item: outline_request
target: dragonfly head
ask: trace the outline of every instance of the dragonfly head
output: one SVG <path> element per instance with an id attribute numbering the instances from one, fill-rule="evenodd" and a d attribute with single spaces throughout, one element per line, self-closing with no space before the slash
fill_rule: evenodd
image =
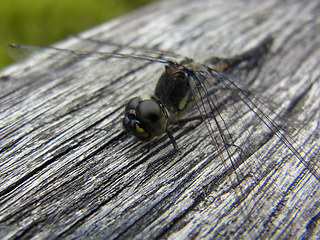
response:
<path id="1" fill-rule="evenodd" d="M 139 97 L 134 97 L 126 104 L 125 111 L 125 116 L 123 120 L 123 125 L 126 131 L 140 140 L 145 141 L 149 141 L 155 136 L 161 135 L 166 132 L 168 117 L 164 108 L 156 99 L 152 98 L 147 100 L 143 100 Z"/>

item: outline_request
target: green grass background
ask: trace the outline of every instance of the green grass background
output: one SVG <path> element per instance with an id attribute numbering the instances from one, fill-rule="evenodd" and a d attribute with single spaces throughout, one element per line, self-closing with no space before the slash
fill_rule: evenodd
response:
<path id="1" fill-rule="evenodd" d="M 49 45 L 52 43 L 65 38 L 69 35 L 74 34 L 99 24 L 107 20 L 123 14 L 135 8 L 156 0 L 0 0 L 0 69 L 13 61 L 6 55 L 5 50 L 6 46 L 11 43 L 18 43 L 42 45 Z"/>

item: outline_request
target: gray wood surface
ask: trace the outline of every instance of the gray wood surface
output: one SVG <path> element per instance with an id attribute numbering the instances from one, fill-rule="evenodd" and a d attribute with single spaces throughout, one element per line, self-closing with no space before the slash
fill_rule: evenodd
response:
<path id="1" fill-rule="evenodd" d="M 220 239 L 320 239 L 320 182 L 275 134 L 260 134 L 265 125 L 256 117 L 242 109 L 245 105 L 235 103 L 228 111 L 237 109 L 236 118 L 230 128 L 237 146 L 241 147 L 245 156 L 235 172 L 222 153 L 217 157 L 217 149 L 212 144 L 205 125 L 198 122 L 191 122 L 181 127 L 173 126 L 173 133 L 181 150 L 179 154 L 164 158 L 173 148 L 166 135 L 147 143 L 139 142 L 123 133 L 121 122 L 124 104 L 133 96 L 151 94 L 164 65 L 131 59 L 100 58 L 93 53 L 80 58 L 66 53 L 59 54 L 46 51 L 5 69 L 0 74 L 0 239 Z M 268 35 L 275 36 L 272 51 L 255 69 L 232 71 L 233 79 L 242 86 L 250 88 L 259 99 L 253 99 L 266 111 L 270 108 L 285 119 L 286 138 L 302 149 L 301 154 L 307 162 L 317 164 L 314 171 L 319 174 L 319 153 L 320 83 L 319 79 L 320 41 L 320 1 L 277 1 L 170 0 L 158 2 L 85 32 L 80 36 L 119 44 L 173 52 L 202 62 L 213 56 L 233 56 L 251 48 Z M 114 46 L 71 37 L 55 46 L 71 49 L 108 52 L 116 50 Z M 138 53 L 131 49 L 125 49 L 124 53 Z M 197 115 L 196 108 L 191 114 Z"/>

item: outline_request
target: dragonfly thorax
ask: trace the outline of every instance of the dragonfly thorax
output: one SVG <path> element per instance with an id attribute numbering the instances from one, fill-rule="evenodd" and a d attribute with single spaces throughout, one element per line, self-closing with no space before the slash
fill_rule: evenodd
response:
<path id="1" fill-rule="evenodd" d="M 183 63 L 177 64 L 179 63 L 170 62 L 165 68 L 165 70 L 158 81 L 155 91 L 154 95 L 162 104 L 166 106 L 166 107 L 170 113 L 171 120 L 180 113 L 184 111 L 190 105 L 189 103 L 193 101 L 192 92 L 190 87 L 189 78 L 192 71 L 185 67 Z"/>

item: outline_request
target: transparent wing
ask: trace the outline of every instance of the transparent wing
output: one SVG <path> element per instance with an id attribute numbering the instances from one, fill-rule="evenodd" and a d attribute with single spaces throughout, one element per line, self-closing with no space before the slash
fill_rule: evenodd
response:
<path id="1" fill-rule="evenodd" d="M 223 165 L 226 173 L 235 173 L 234 177 L 235 177 L 239 184 L 244 177 L 243 173 L 239 167 L 244 157 L 242 156 L 243 152 L 240 147 L 237 146 L 229 129 L 231 129 L 232 121 L 225 113 L 225 107 L 228 105 L 233 106 L 231 96 L 227 97 L 222 93 L 221 84 L 217 82 L 210 81 L 210 90 L 208 83 L 209 83 L 208 78 L 203 72 L 195 72 L 195 74 L 190 76 L 190 84 L 196 105 L 208 130 L 212 143 L 218 152 L 218 158 Z M 231 182 L 234 182 L 231 176 L 229 175 Z"/>
<path id="2" fill-rule="evenodd" d="M 183 59 L 186 57 L 175 53 L 167 51 L 158 50 L 154 48 L 152 49 L 147 49 L 149 48 L 135 46 L 135 47 L 127 45 L 125 45 L 109 41 L 102 41 L 97 39 L 91 38 L 83 38 L 79 36 L 73 36 L 83 41 L 86 41 L 100 45 L 107 46 L 113 46 L 119 49 L 125 49 L 129 50 L 138 51 L 145 56 L 149 56 L 150 54 L 154 54 L 167 58 L 179 59 Z"/>
<path id="3" fill-rule="evenodd" d="M 46 49 L 46 48 L 38 46 L 27 45 L 19 44 L 15 44 L 11 43 L 13 44 L 8 45 L 6 49 L 6 52 L 9 57 L 16 61 L 22 60 L 27 58 Z"/>
<path id="4" fill-rule="evenodd" d="M 230 164 L 222 163 L 234 169 L 239 177 L 243 178 L 242 169 L 251 168 L 259 169 L 259 160 L 262 160 L 265 153 L 257 153 L 261 147 L 267 144 L 268 140 L 274 137 L 278 138 L 280 144 L 284 145 L 320 182 L 320 167 L 317 160 L 317 156 L 308 156 L 296 140 L 284 129 L 289 123 L 278 115 L 272 107 L 263 102 L 247 89 L 245 90 L 239 87 L 230 79 L 221 73 L 215 71 L 208 67 L 202 71 L 196 71 L 190 80 L 197 107 L 203 117 L 213 143 L 218 149 L 221 144 L 224 146 L 225 157 L 222 157 L 222 161 L 229 160 Z M 244 165 L 244 168 L 239 168 L 250 156 L 255 156 L 255 167 Z"/>
<path id="5" fill-rule="evenodd" d="M 33 55 L 43 53 L 45 52 L 49 54 L 59 54 L 65 56 L 69 56 L 81 58 L 102 59 L 111 58 L 109 57 L 119 58 L 132 59 L 148 61 L 153 62 L 163 63 L 167 64 L 168 60 L 162 57 L 166 53 L 161 51 L 153 51 L 153 56 L 151 56 L 151 50 L 143 51 L 139 48 L 127 47 L 115 45 L 118 48 L 113 52 L 88 51 L 83 51 L 66 49 L 51 47 L 45 47 L 34 45 L 15 44 L 13 43 L 7 46 L 6 53 L 13 59 L 17 61 L 22 60 Z M 178 55 L 168 54 L 173 58 L 182 58 Z M 128 49 L 132 51 L 129 54 L 121 52 L 128 50 Z M 149 53 L 146 55 L 143 53 Z"/>

